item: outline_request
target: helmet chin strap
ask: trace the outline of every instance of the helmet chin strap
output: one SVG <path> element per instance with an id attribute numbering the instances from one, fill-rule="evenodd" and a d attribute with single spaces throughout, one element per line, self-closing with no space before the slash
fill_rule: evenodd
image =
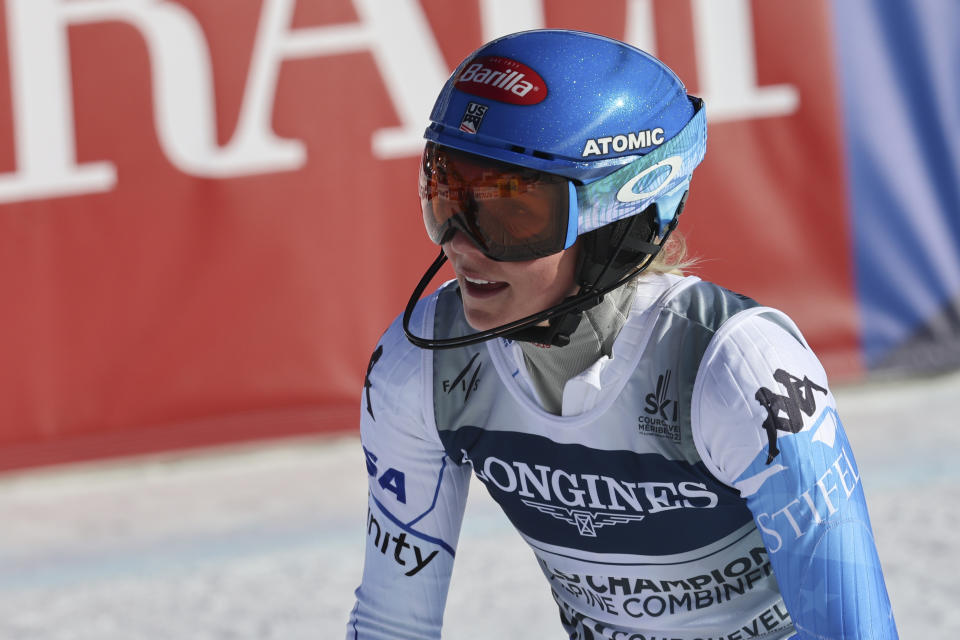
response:
<path id="1" fill-rule="evenodd" d="M 549 319 L 546 326 L 536 325 L 524 327 L 505 334 L 508 338 L 519 341 L 531 342 L 536 344 L 562 347 L 569 344 L 571 335 L 577 328 L 582 318 L 583 312 L 599 304 L 603 299 L 603 293 L 594 297 L 588 297 L 570 311 L 563 313 Z M 575 300 L 579 294 L 565 299 L 565 301 Z"/>
<path id="2" fill-rule="evenodd" d="M 600 260 L 595 260 L 594 248 L 581 247 L 581 254 L 577 267 L 576 278 L 580 288 L 579 293 L 566 300 L 578 299 L 582 302 L 569 311 L 551 318 L 546 326 L 539 325 L 524 327 L 507 335 L 513 339 L 538 344 L 562 347 L 568 345 L 572 334 L 580 324 L 584 312 L 602 303 L 604 294 L 613 289 L 601 286 L 612 279 L 618 283 L 624 275 L 623 271 L 612 268 L 618 257 L 624 249 L 632 259 L 628 261 L 627 275 L 631 278 L 639 274 L 655 257 L 666 240 L 666 233 L 658 245 L 639 238 L 653 234 L 648 225 L 635 226 L 640 222 L 642 214 L 622 220 L 622 226 L 614 232 L 618 235 L 612 247 L 605 247 Z M 612 238 L 607 234 L 594 240 L 594 244 L 608 242 Z M 638 263 L 643 265 L 639 268 L 633 268 Z M 636 228 L 636 236 L 631 233 Z"/>
<path id="3" fill-rule="evenodd" d="M 592 283 L 586 286 L 581 283 L 581 291 L 542 311 L 491 329 L 452 338 L 430 339 L 415 335 L 410 328 L 410 323 L 415 307 L 432 280 L 446 261 L 446 257 L 442 250 L 424 274 L 408 300 L 402 319 L 402 326 L 407 339 L 417 347 L 432 350 L 448 349 L 477 344 L 497 337 L 501 337 L 563 347 L 570 342 L 570 336 L 579 324 L 583 312 L 599 304 L 605 294 L 623 285 L 645 269 L 664 245 L 677 224 L 677 218 L 674 218 L 657 244 L 630 238 L 629 233 L 625 233 Z M 622 248 L 638 249 L 648 256 L 641 267 L 629 270 L 618 277 L 604 278 Z M 545 322 L 547 326 L 538 326 Z"/>

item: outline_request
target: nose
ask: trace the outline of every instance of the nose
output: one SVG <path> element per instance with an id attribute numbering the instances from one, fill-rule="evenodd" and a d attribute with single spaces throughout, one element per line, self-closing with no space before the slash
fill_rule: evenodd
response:
<path id="1" fill-rule="evenodd" d="M 451 236 L 444 246 L 454 253 L 465 255 L 473 255 L 482 256 L 484 255 L 480 247 L 465 233 L 457 229 L 451 229 Z"/>

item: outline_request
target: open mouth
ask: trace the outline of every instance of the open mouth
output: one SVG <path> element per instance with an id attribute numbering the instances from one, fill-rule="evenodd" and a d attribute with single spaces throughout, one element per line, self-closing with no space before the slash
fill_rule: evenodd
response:
<path id="1" fill-rule="evenodd" d="M 490 281 L 482 279 L 463 276 L 464 287 L 467 293 L 474 296 L 492 295 L 504 289 L 509 286 L 506 282 Z"/>

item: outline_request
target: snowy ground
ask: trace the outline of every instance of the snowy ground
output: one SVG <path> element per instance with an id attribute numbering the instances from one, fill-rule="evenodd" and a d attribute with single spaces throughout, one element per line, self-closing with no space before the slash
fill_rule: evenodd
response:
<path id="1" fill-rule="evenodd" d="M 361 567 L 365 509 L 364 466 L 356 438 L 302 440 L 0 475 L 0 636 L 3 640 L 272 639 L 341 638 Z M 838 402 L 863 475 L 877 540 L 902 639 L 960 637 L 960 541 L 954 533 L 960 528 L 960 468 L 955 462 L 960 443 L 956 409 L 960 404 L 960 374 L 906 383 L 893 382 L 838 390 Z M 562 638 L 553 604 L 535 562 L 481 487 L 472 487 L 446 618 L 446 639 Z"/>

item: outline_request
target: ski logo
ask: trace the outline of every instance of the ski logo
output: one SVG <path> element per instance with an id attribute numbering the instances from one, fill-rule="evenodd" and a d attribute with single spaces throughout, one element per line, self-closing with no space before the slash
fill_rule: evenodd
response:
<path id="1" fill-rule="evenodd" d="M 476 134 L 488 109 L 486 105 L 474 102 L 469 102 L 460 125 L 460 131 L 471 134 Z"/>
<path id="2" fill-rule="evenodd" d="M 510 58 L 498 56 L 486 56 L 473 59 L 461 71 L 454 84 L 455 88 L 468 94 L 516 105 L 533 105 L 545 100 L 547 93 L 547 85 L 538 73 L 526 65 Z"/>
<path id="3" fill-rule="evenodd" d="M 654 416 L 659 415 L 663 420 L 671 419 L 677 421 L 678 405 L 676 401 L 668 398 L 668 394 L 672 375 L 672 371 L 668 369 L 665 373 L 660 375 L 658 379 L 655 392 L 649 393 L 645 396 L 646 407 L 644 408 L 644 412 Z"/>
<path id="4" fill-rule="evenodd" d="M 795 434 L 803 429 L 803 414 L 812 417 L 816 409 L 815 391 L 826 394 L 827 389 L 814 383 L 806 375 L 801 379 L 782 369 L 777 369 L 773 374 L 773 378 L 786 389 L 787 395 L 780 395 L 763 386 L 755 393 L 755 399 L 767 410 L 767 417 L 761 425 L 768 437 L 768 453 L 766 463 L 768 466 L 780 452 L 777 446 L 777 431 Z"/>
<path id="5" fill-rule="evenodd" d="M 679 403 L 677 399 L 671 396 L 670 389 L 672 377 L 672 371 L 668 369 L 663 373 L 659 375 L 655 390 L 645 396 L 644 414 L 639 417 L 639 429 L 641 433 L 671 440 L 679 443 L 681 439 L 679 421 Z"/>
<path id="6" fill-rule="evenodd" d="M 644 519 L 645 515 L 635 515 L 619 513 L 601 512 L 594 512 L 564 507 L 522 499 L 523 503 L 553 517 L 568 523 L 577 527 L 580 535 L 587 537 L 597 537 L 596 530 L 603 527 L 632 522 L 638 522 Z"/>

